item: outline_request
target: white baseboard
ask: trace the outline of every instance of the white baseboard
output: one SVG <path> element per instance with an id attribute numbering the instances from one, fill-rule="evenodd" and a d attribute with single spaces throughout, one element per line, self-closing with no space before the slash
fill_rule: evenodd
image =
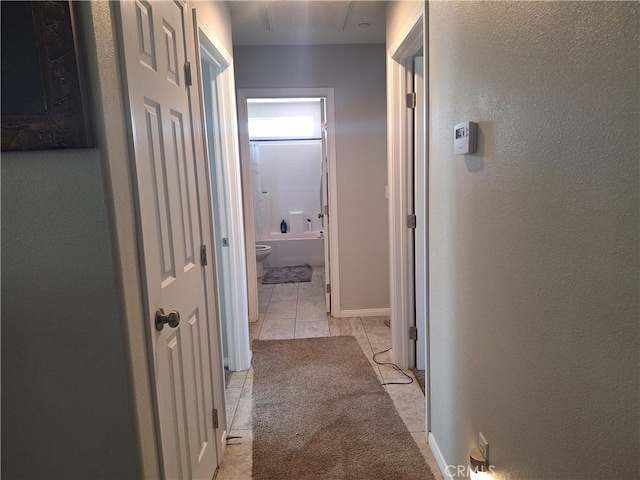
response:
<path id="1" fill-rule="evenodd" d="M 370 309 L 348 310 L 341 310 L 338 315 L 338 318 L 355 317 L 385 316 L 390 316 L 390 308 L 378 308 L 376 309 Z M 337 315 L 333 315 L 334 317 Z"/>
<path id="2" fill-rule="evenodd" d="M 429 432 L 427 439 L 428 444 L 432 452 L 437 463 L 444 478 L 448 480 L 452 480 L 455 478 L 447 473 L 447 463 L 442 454 L 438 446 L 437 442 L 435 438 L 431 432 Z"/>

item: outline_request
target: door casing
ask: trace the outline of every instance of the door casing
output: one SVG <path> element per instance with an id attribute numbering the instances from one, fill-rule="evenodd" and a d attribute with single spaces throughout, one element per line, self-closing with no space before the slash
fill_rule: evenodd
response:
<path id="1" fill-rule="evenodd" d="M 243 179 L 246 185 L 251 185 L 250 152 L 250 145 L 247 127 L 248 125 L 247 98 L 325 98 L 326 103 L 327 141 L 328 166 L 329 172 L 328 192 L 329 202 L 329 237 L 324 239 L 329 241 L 329 255 L 331 263 L 330 279 L 325 279 L 325 283 L 331 283 L 331 315 L 337 318 L 341 316 L 339 278 L 338 220 L 336 162 L 334 88 L 278 88 L 276 89 L 238 89 L 238 117 L 240 144 L 240 152 L 243 175 Z M 247 243 L 247 251 L 255 252 L 255 232 L 253 202 L 251 188 L 245 188 L 243 193 L 245 208 L 245 227 Z M 254 295 L 250 287 L 249 292 L 249 302 L 254 303 L 257 311 L 257 286 Z M 256 274 L 248 281 L 257 283 Z"/>
<path id="2" fill-rule="evenodd" d="M 424 2 L 416 2 L 415 7 L 405 22 L 395 40 L 387 49 L 387 112 L 389 220 L 390 278 L 390 294 L 393 361 L 401 368 L 406 369 L 415 366 L 415 342 L 409 338 L 409 328 L 413 325 L 415 312 L 413 233 L 407 226 L 407 215 L 414 213 L 412 204 L 414 183 L 410 177 L 413 163 L 413 110 L 407 109 L 406 96 L 411 90 L 413 72 L 411 67 L 413 58 L 421 52 L 427 52 L 425 29 L 426 10 Z M 427 291 L 417 293 L 425 295 L 426 308 L 425 389 L 425 431 L 430 432 L 429 351 L 428 343 L 429 327 Z M 428 171 L 426 167 L 427 178 L 417 180 L 426 191 L 428 187 Z M 423 220 L 426 229 L 426 241 L 428 246 L 428 208 Z M 425 161 L 428 167 L 428 156 L 425 148 Z M 424 146 L 428 145 L 425 131 Z M 428 91 L 426 86 L 424 90 L 426 96 Z M 425 98 L 417 101 L 427 102 Z M 429 267 L 427 262 L 426 273 Z"/>
<path id="3" fill-rule="evenodd" d="M 216 98 L 221 122 L 224 126 L 219 139 L 221 143 L 220 148 L 221 160 L 224 164 L 221 181 L 225 183 L 226 224 L 227 232 L 213 232 L 213 239 L 219 239 L 222 233 L 229 239 L 228 251 L 224 279 L 225 289 L 219 288 L 218 295 L 224 295 L 226 318 L 219 320 L 226 323 L 228 355 L 228 366 L 231 371 L 240 371 L 249 370 L 251 363 L 251 357 L 249 333 L 249 314 L 247 268 L 246 247 L 247 242 L 243 226 L 244 222 L 241 170 L 238 152 L 238 137 L 234 71 L 232 56 L 224 47 L 212 28 L 198 15 L 196 10 L 194 14 L 195 34 L 198 47 L 193 69 L 194 81 L 199 83 L 200 96 L 197 107 L 197 116 L 203 126 L 206 122 L 203 92 L 201 65 L 201 52 L 206 52 L 204 60 L 215 65 L 219 73 L 215 78 L 218 94 Z M 212 178 L 211 166 L 214 159 L 209 158 L 206 134 L 200 143 L 202 149 L 201 153 L 207 160 L 207 170 L 209 186 Z M 213 219 L 214 211 L 213 203 L 217 200 L 209 187 L 208 215 Z M 216 251 L 212 247 L 211 256 Z"/>
<path id="4" fill-rule="evenodd" d="M 417 218 L 415 231 L 414 250 L 415 273 L 414 280 L 415 308 L 415 322 L 418 334 L 418 339 L 416 343 L 416 368 L 425 370 L 426 357 L 428 288 L 427 265 L 428 246 L 427 241 L 427 223 L 428 201 L 426 180 L 428 176 L 426 169 L 426 108 L 424 66 L 424 56 L 413 57 L 413 89 L 418 100 L 414 109 L 414 126 L 413 130 L 414 152 L 414 212 Z"/>

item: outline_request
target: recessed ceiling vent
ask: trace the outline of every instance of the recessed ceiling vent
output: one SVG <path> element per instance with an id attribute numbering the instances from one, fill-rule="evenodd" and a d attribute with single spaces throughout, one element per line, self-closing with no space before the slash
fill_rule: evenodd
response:
<path id="1" fill-rule="evenodd" d="M 279 1 L 277 2 L 264 2 L 264 9 L 267 28 L 272 31 L 291 29 L 319 29 L 337 31 L 345 30 L 353 2 L 311 1 L 307 2 L 295 1 Z"/>

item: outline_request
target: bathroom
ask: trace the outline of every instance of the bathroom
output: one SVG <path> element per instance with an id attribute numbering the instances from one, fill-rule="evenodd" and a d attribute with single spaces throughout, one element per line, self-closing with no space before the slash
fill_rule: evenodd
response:
<path id="1" fill-rule="evenodd" d="M 308 264 L 315 267 L 323 266 L 325 262 L 324 236 L 322 212 L 323 194 L 327 187 L 323 185 L 323 163 L 324 153 L 323 138 L 324 98 L 255 98 L 247 100 L 254 220 L 255 224 L 257 275 L 259 279 L 263 276 L 266 268 L 292 266 Z"/>

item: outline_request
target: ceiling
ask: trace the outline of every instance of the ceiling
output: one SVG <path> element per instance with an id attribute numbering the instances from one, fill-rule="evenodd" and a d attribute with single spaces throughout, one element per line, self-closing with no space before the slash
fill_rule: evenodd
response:
<path id="1" fill-rule="evenodd" d="M 385 1 L 333 1 L 329 0 L 317 1 L 249 1 L 233 0 L 228 2 L 231 12 L 233 44 L 241 46 L 256 45 L 301 45 L 369 43 L 385 43 Z"/>

